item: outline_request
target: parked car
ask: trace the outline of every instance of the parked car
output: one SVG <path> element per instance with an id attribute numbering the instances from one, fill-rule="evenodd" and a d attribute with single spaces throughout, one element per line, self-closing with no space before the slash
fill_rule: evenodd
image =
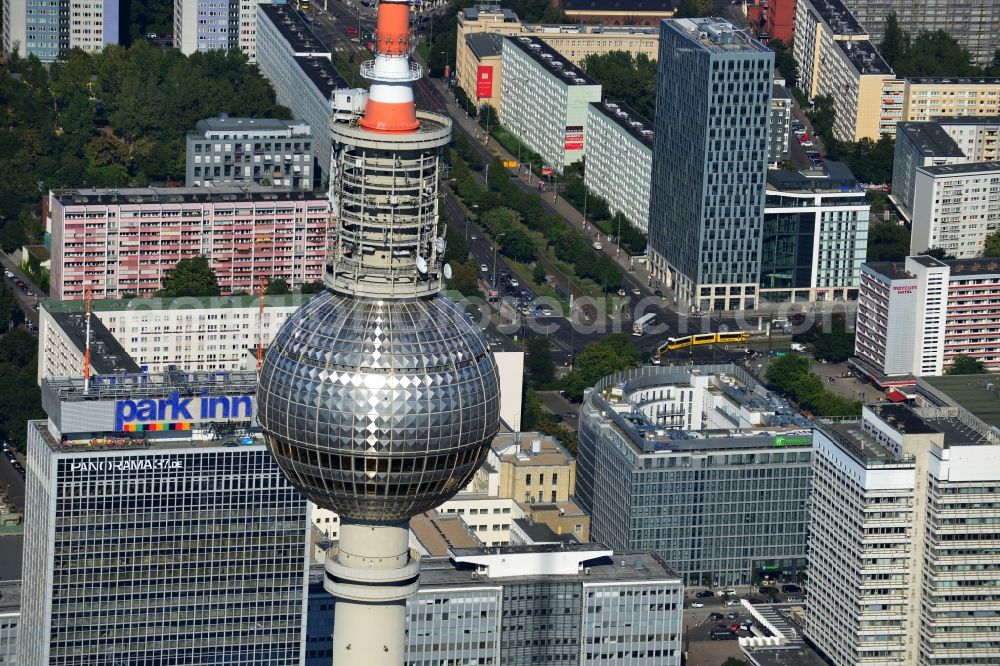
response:
<path id="1" fill-rule="evenodd" d="M 809 140 L 807 140 L 800 143 L 804 147 L 809 147 L 815 145 Z"/>
<path id="2" fill-rule="evenodd" d="M 695 597 L 702 598 L 709 598 L 714 596 L 712 592 L 709 590 L 704 590 L 697 593 Z"/>
<path id="3" fill-rule="evenodd" d="M 480 268 L 481 272 L 486 273 L 488 273 L 489 269 L 487 265 L 485 264 L 481 264 Z"/>
<path id="4" fill-rule="evenodd" d="M 694 608 L 702 608 L 704 607 L 704 603 L 695 601 L 697 602 L 691 602 L 691 607 Z"/>
<path id="5" fill-rule="evenodd" d="M 712 621 L 716 621 L 721 620 L 724 618 L 723 614 L 716 612 L 714 612 L 709 615 L 709 619 Z"/>
<path id="6" fill-rule="evenodd" d="M 603 249 L 603 245 L 599 242 L 596 241 L 591 244 L 594 249 L 599 251 Z"/>
<path id="7" fill-rule="evenodd" d="M 725 605 L 729 607 L 736 606 L 740 604 L 740 601 L 736 599 L 730 599 L 725 602 Z"/>

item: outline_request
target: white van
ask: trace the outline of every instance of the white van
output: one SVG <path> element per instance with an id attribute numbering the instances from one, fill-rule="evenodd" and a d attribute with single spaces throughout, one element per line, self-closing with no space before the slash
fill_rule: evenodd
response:
<path id="1" fill-rule="evenodd" d="M 791 345 L 791 350 L 797 352 L 806 352 L 806 346 L 800 343 L 792 342 Z"/>

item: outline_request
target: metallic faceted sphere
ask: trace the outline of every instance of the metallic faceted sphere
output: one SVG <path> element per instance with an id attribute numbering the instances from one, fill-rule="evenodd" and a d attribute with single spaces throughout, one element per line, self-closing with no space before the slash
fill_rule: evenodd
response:
<path id="1" fill-rule="evenodd" d="M 482 336 L 455 303 L 442 296 L 404 300 L 380 300 L 345 297 L 329 290 L 314 297 L 286 321 L 267 351 L 260 374 L 257 397 L 258 419 L 271 451 L 286 477 L 310 500 L 349 519 L 370 522 L 397 522 L 431 509 L 449 499 L 465 485 L 483 461 L 499 425 L 499 382 L 494 358 Z"/>

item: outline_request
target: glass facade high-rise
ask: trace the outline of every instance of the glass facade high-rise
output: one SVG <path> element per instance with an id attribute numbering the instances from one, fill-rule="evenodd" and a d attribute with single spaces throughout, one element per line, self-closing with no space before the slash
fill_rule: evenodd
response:
<path id="1" fill-rule="evenodd" d="M 576 495 L 579 505 L 591 513 L 591 539 L 618 550 L 655 550 L 690 585 L 746 585 L 766 570 L 803 571 L 805 566 L 812 445 L 811 422 L 757 384 L 743 369 L 732 365 L 686 366 L 649 366 L 605 378 L 586 391 L 580 413 Z"/>
<path id="2" fill-rule="evenodd" d="M 131 376 L 95 379 L 85 394 L 82 379 L 46 379 L 41 390 L 49 420 L 29 422 L 20 663 L 36 666 L 112 665 L 159 666 L 167 664 L 299 666 L 304 655 L 308 523 L 305 500 L 282 476 L 254 426 L 254 372 Z"/>
<path id="3" fill-rule="evenodd" d="M 760 243 L 764 203 L 764 187 L 769 151 L 768 129 L 773 81 L 774 53 L 721 18 L 666 20 L 661 25 L 655 136 L 653 155 L 649 234 L 651 272 L 676 292 L 679 304 L 704 311 L 752 308 L 757 303 Z"/>

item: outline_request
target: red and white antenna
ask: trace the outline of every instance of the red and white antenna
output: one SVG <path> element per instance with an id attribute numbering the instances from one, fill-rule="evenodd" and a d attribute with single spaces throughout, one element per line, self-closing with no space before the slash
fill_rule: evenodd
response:
<path id="1" fill-rule="evenodd" d="M 361 75 L 372 81 L 364 116 L 358 123 L 363 129 L 378 133 L 412 133 L 420 126 L 416 116 L 412 83 L 422 77 L 422 68 L 410 60 L 409 0 L 379 0 L 374 50 L 376 59 L 361 64 Z"/>
<path id="2" fill-rule="evenodd" d="M 85 288 L 85 339 L 84 362 L 83 372 L 84 380 L 84 393 L 89 393 L 90 373 L 90 360 L 91 320 L 91 311 L 92 289 L 90 285 Z"/>

